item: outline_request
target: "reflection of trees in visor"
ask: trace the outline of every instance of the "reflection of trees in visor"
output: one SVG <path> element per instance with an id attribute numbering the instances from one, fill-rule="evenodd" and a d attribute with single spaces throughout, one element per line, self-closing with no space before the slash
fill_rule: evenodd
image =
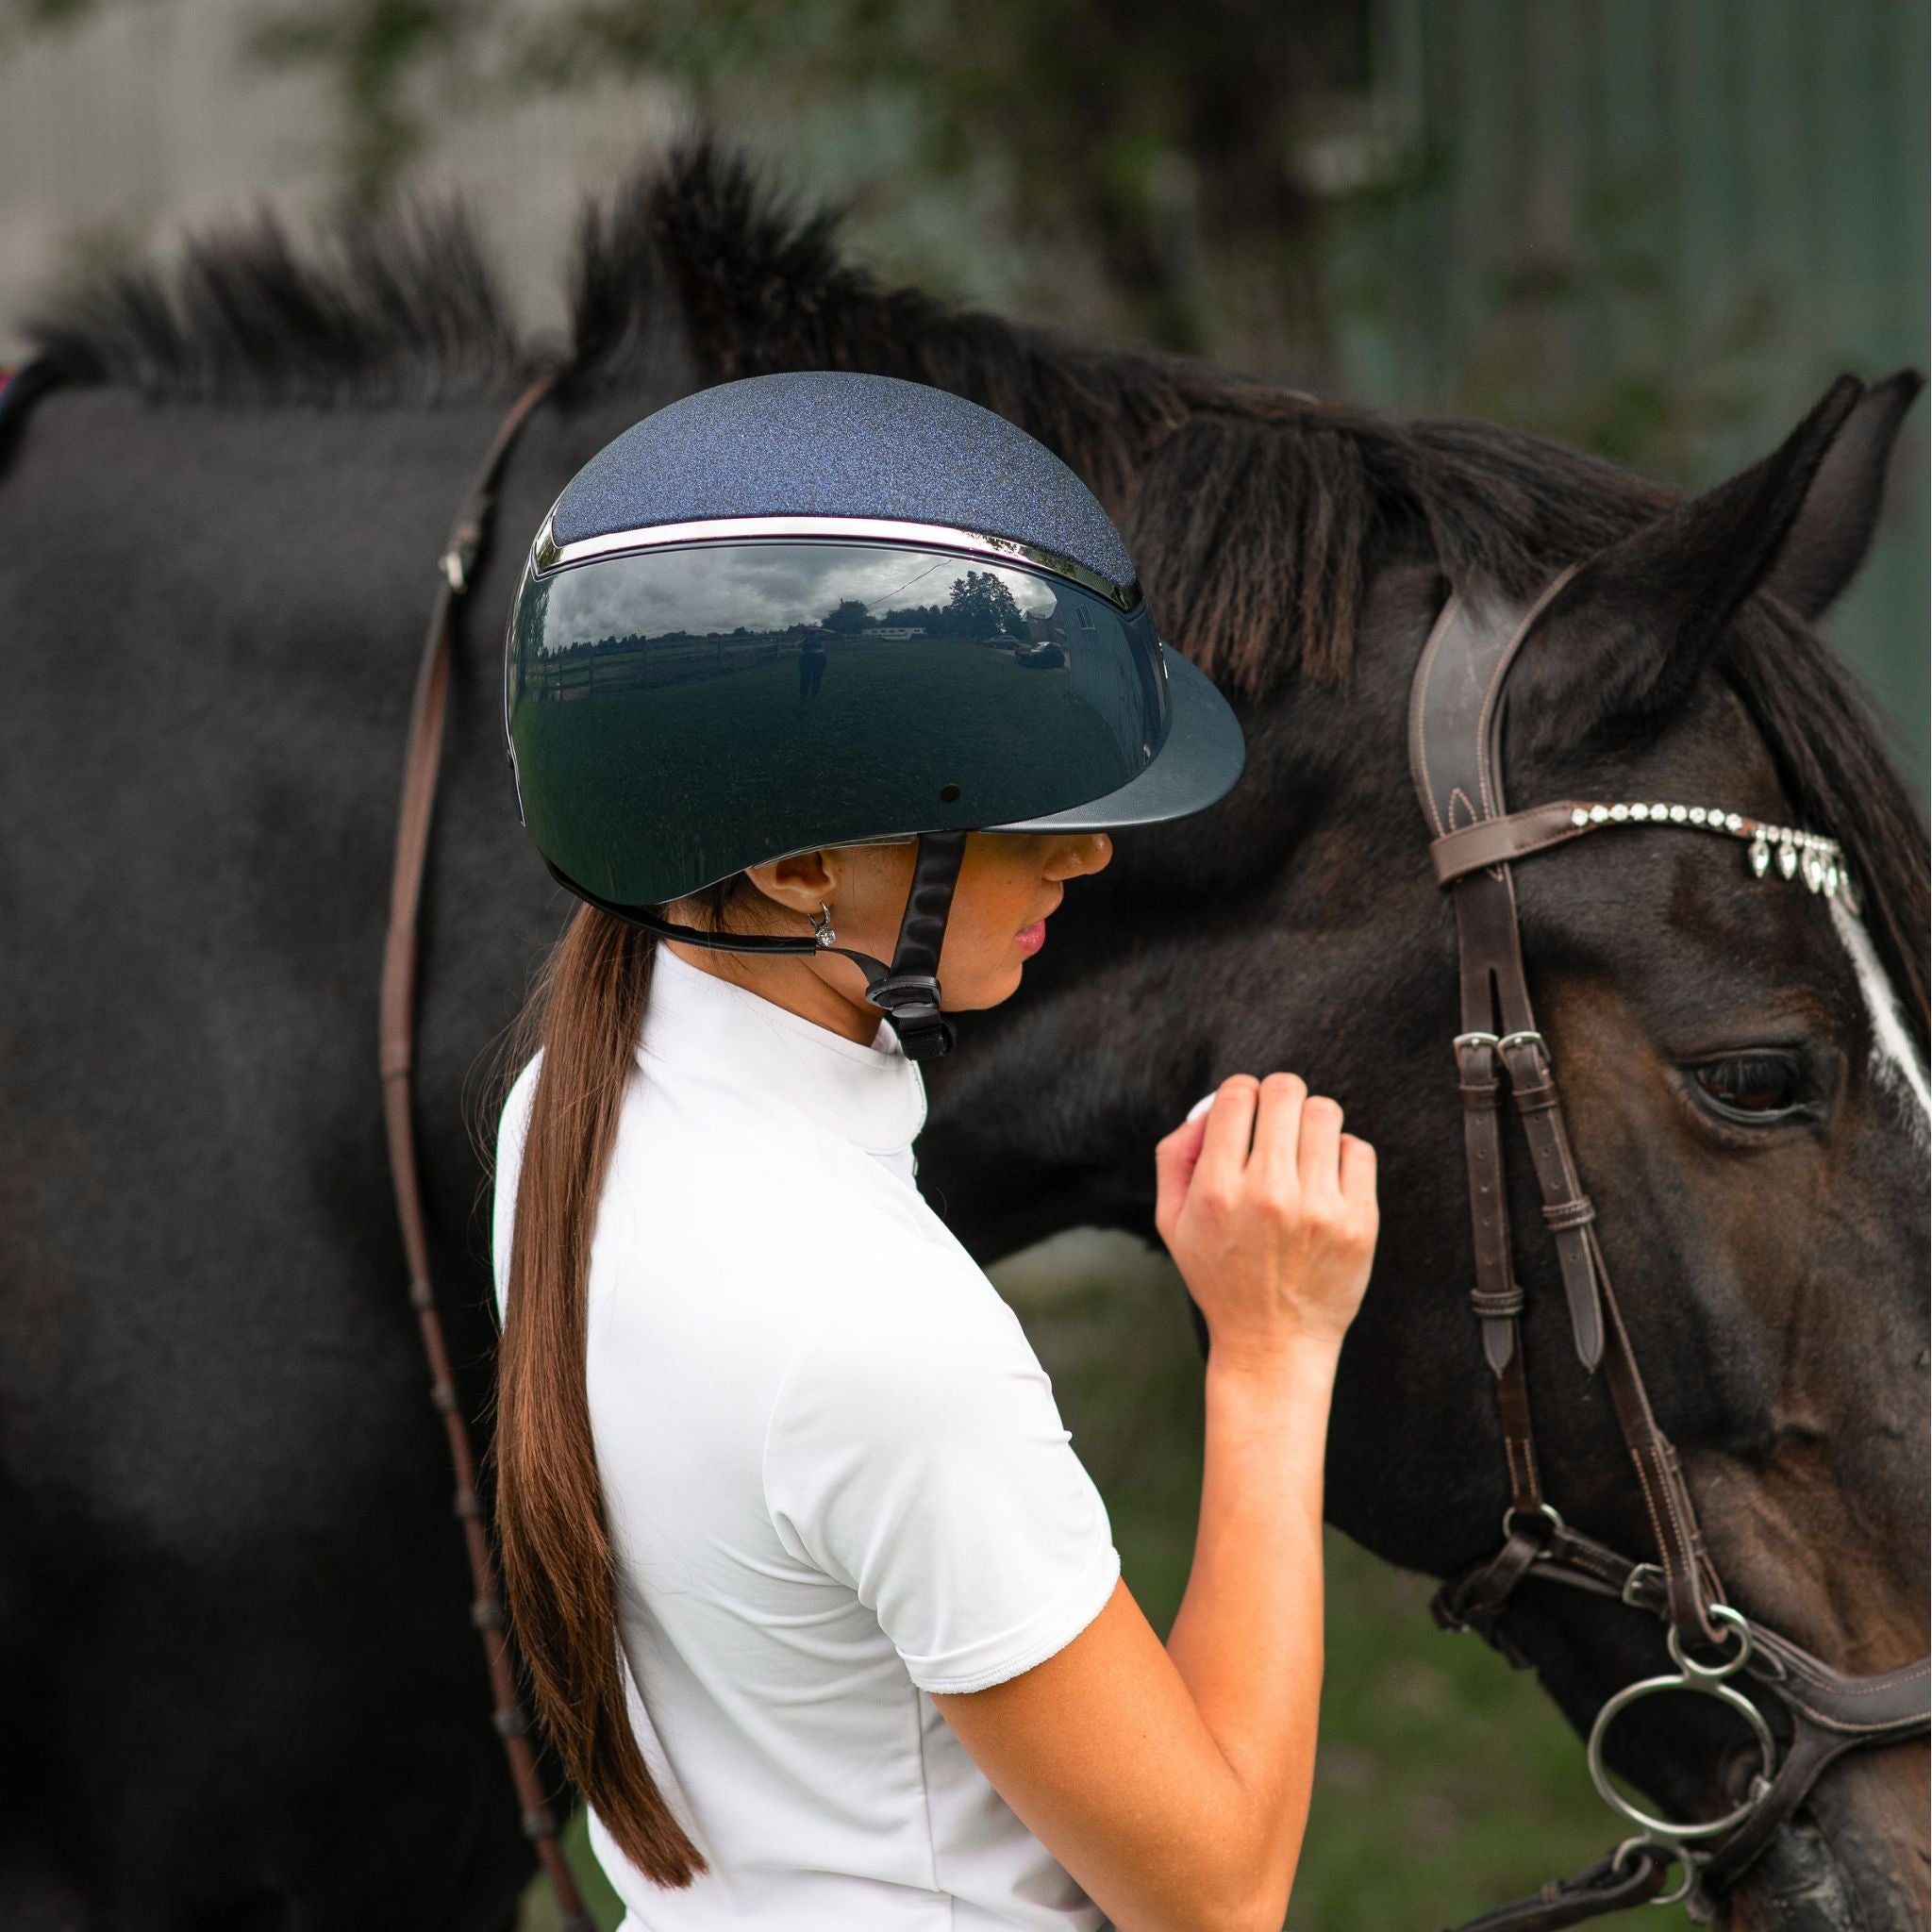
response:
<path id="1" fill-rule="evenodd" d="M 560 569 L 521 593 L 508 668 L 509 724 L 526 823 L 544 854 L 585 888 L 623 903 L 655 903 L 787 850 L 916 830 L 993 825 L 1065 808 L 1117 790 L 1149 762 L 1165 731 L 1165 695 L 1145 606 L 1127 613 L 1070 582 L 1009 566 L 890 545 L 776 541 L 625 553 Z"/>

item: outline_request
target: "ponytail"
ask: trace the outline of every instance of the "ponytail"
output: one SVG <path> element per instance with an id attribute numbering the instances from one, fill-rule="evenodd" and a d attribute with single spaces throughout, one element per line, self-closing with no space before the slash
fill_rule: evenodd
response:
<path id="1" fill-rule="evenodd" d="M 518 1028 L 525 1047 L 543 1047 L 518 1184 L 498 1375 L 495 1518 L 510 1619 L 542 1725 L 569 1774 L 627 1860 L 659 1887 L 687 1887 L 707 1864 L 668 1807 L 643 1760 L 627 1709 L 617 1611 L 618 1576 L 595 1459 L 586 1380 L 588 1263 L 596 1213 L 646 1005 L 657 942 L 653 936 L 585 905 L 557 942 Z"/>

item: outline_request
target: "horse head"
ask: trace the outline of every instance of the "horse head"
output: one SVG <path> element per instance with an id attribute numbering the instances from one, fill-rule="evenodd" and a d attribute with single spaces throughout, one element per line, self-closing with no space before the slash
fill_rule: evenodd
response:
<path id="1" fill-rule="evenodd" d="M 1926 1555 L 1924 875 L 1916 815 L 1828 652 L 1811 630 L 1865 556 L 1895 431 L 1919 381 L 1838 386 L 1773 456 L 1703 494 L 1678 502 L 1531 441 L 1474 425 L 1197 419 L 1153 455 L 1136 497 L 1138 548 L 1164 630 L 1246 698 L 1250 775 L 1204 821 L 1121 840 L 1114 868 L 1068 900 L 1028 987 L 938 1078 L 922 1170 L 965 1238 L 989 1256 L 1068 1224 L 1151 1228 L 1151 1141 L 1225 1073 L 1290 1066 L 1339 1099 L 1383 1157 L 1384 1230 L 1374 1283 L 1344 1353 L 1330 1446 L 1330 1519 L 1384 1557 L 1446 1577 L 1492 1553 L 1508 1496 L 1493 1387 L 1467 1295 L 1474 1278 L 1456 1065 L 1457 942 L 1407 765 L 1405 718 L 1417 656 L 1451 587 L 1498 576 L 1526 593 L 1568 561 L 1580 566 L 1531 631 L 1509 681 L 1503 755 L 1510 800 L 1676 801 L 1836 836 L 1849 858 L 1861 907 L 1748 865 L 1742 842 L 1635 824 L 1514 867 L 1524 953 L 1601 1242 L 1659 1424 L 1676 1445 L 1729 1600 L 1850 1674 L 1884 1670 L 1924 1653 Z M 1924 1750 L 1909 1745 L 1844 1757 L 1731 1898 L 1733 1926 L 1901 1925 L 1924 1920 Z M 1657 1544 L 1602 1380 L 1579 1364 L 1541 1198 L 1518 1142 L 1507 1164 L 1523 1343 L 1545 1493 L 1572 1523 L 1634 1555 Z M 1661 1630 L 1620 1604 L 1544 1586 L 1510 1597 L 1506 1639 L 1581 1728 L 1618 1688 L 1662 1666 Z M 1611 1762 L 1677 1820 L 1716 1817 L 1757 1761 L 1740 1723 L 1700 1698 L 1638 1706 L 1609 1734 Z M 1353 587 L 1338 544 L 1353 528 L 1369 558 Z M 1351 634 L 1297 636 L 1312 612 Z"/>

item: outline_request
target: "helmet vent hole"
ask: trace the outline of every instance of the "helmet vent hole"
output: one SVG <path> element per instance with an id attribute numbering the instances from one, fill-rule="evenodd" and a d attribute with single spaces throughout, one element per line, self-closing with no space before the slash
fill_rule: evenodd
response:
<path id="1" fill-rule="evenodd" d="M 961 793 L 960 787 L 955 784 L 948 784 L 940 788 L 939 798 L 942 804 L 952 805 L 959 800 Z"/>

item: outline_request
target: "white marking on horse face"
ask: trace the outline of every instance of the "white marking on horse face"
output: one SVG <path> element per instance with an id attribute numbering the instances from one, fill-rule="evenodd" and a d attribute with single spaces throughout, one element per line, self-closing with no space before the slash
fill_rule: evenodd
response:
<path id="1" fill-rule="evenodd" d="M 1932 1092 L 1894 991 L 1874 951 L 1869 934 L 1841 894 L 1829 899 L 1832 921 L 1853 963 L 1873 1027 L 1872 1069 L 1875 1084 L 1900 1101 L 1910 1121 L 1915 1141 L 1923 1149 L 1932 1138 Z"/>

